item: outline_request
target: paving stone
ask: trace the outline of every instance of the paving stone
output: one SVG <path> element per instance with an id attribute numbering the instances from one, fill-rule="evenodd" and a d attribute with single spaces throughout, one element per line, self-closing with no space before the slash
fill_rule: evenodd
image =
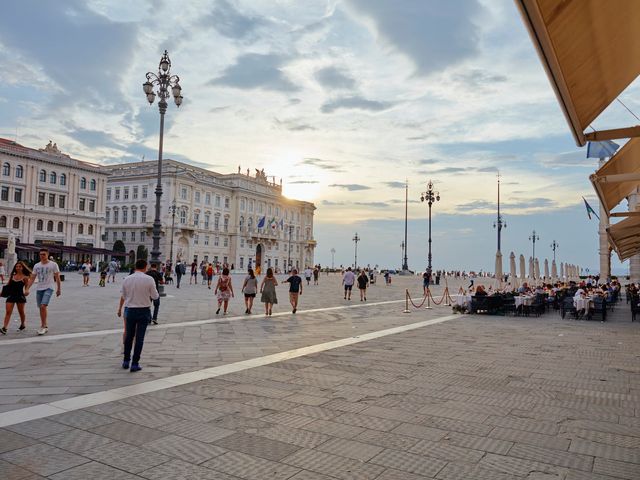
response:
<path id="1" fill-rule="evenodd" d="M 255 433 L 255 435 L 295 445 L 306 448 L 313 448 L 325 442 L 331 438 L 330 436 L 302 429 L 296 429 L 282 425 L 278 425 L 268 428 L 258 429 Z"/>
<path id="2" fill-rule="evenodd" d="M 593 469 L 594 474 L 608 475 L 617 478 L 621 478 L 629 480 L 637 480 L 640 476 L 640 466 L 636 463 L 630 463 L 600 458 L 595 458 Z"/>
<path id="3" fill-rule="evenodd" d="M 185 437 L 203 442 L 210 443 L 233 434 L 234 431 L 218 427 L 208 423 L 203 423 L 192 421 L 185 420 L 158 427 L 162 431 Z"/>
<path id="4" fill-rule="evenodd" d="M 333 419 L 334 422 L 346 424 L 376 430 L 389 431 L 400 425 L 400 422 L 362 414 L 358 413 L 343 413 L 343 414 Z"/>
<path id="5" fill-rule="evenodd" d="M 168 461 L 167 457 L 143 448 L 137 445 L 131 445 L 118 442 L 114 442 L 107 445 L 83 452 L 83 455 L 94 460 L 131 473 L 138 473 L 150 468 Z"/>
<path id="6" fill-rule="evenodd" d="M 499 455 L 488 453 L 483 457 L 479 463 L 480 466 L 496 470 L 505 473 L 525 477 L 535 473 L 542 473 L 555 475 L 560 479 L 566 475 L 566 468 L 534 461 L 517 458 L 509 456 Z"/>
<path id="7" fill-rule="evenodd" d="M 44 476 L 48 476 L 68 469 L 89 462 L 89 459 L 80 456 L 52 446 L 43 444 L 36 444 L 24 448 L 4 453 L 0 455 L 0 459 L 13 464 L 24 468 L 30 471 Z"/>
<path id="8" fill-rule="evenodd" d="M 487 414 L 479 413 L 474 413 L 462 410 L 457 410 L 446 407 L 443 407 L 439 405 L 426 405 L 418 410 L 419 413 L 424 415 L 437 416 L 459 420 L 473 422 L 482 423 L 489 417 Z"/>
<path id="9" fill-rule="evenodd" d="M 208 423 L 214 426 L 230 430 L 244 431 L 246 433 L 253 433 L 259 429 L 268 428 L 273 426 L 273 423 L 267 422 L 260 419 L 247 418 L 235 415 L 225 415 L 225 416 L 209 421 Z"/>
<path id="10" fill-rule="evenodd" d="M 140 480 L 140 477 L 101 463 L 94 462 L 90 462 L 82 465 L 48 477 L 52 480 L 85 480 L 89 479 L 94 480 Z"/>
<path id="11" fill-rule="evenodd" d="M 333 438 L 315 448 L 323 452 L 342 456 L 364 462 L 368 461 L 384 449 L 381 447 L 356 441 L 337 438 Z"/>
<path id="12" fill-rule="evenodd" d="M 509 456 L 527 459 L 564 467 L 586 471 L 592 471 L 593 458 L 589 456 L 570 452 L 563 452 L 551 449 L 523 444 L 516 443 L 509 452 Z"/>
<path id="13" fill-rule="evenodd" d="M 380 476 L 375 479 L 378 480 L 423 480 L 426 478 L 435 478 L 433 477 L 427 477 L 423 475 L 418 475 L 403 471 L 391 469 L 386 469 Z"/>
<path id="14" fill-rule="evenodd" d="M 151 480 L 237 480 L 240 478 L 215 471 L 205 467 L 195 465 L 179 460 L 174 460 L 141 472 L 137 478 L 145 478 Z"/>
<path id="15" fill-rule="evenodd" d="M 518 477 L 514 475 L 497 472 L 496 470 L 490 469 L 476 465 L 449 463 L 437 474 L 436 479 L 443 480 L 522 480 L 522 477 Z"/>
<path id="16" fill-rule="evenodd" d="M 69 412 L 51 417 L 50 420 L 72 427 L 82 429 L 88 429 L 115 422 L 114 420 L 108 416 L 102 415 L 87 411 L 80 410 L 78 411 Z"/>
<path id="17" fill-rule="evenodd" d="M 318 473 L 304 470 L 303 470 L 298 473 L 288 480 L 332 480 L 332 478 Z"/>
<path id="18" fill-rule="evenodd" d="M 0 429 L 0 453 L 8 452 L 9 451 L 18 449 L 38 443 L 35 439 L 4 429 Z"/>
<path id="19" fill-rule="evenodd" d="M 578 439 L 587 440 L 599 443 L 614 445 L 620 447 L 640 449 L 640 437 L 633 436 L 620 435 L 588 430 L 578 430 L 568 433 L 563 434 L 572 439 Z"/>
<path id="20" fill-rule="evenodd" d="M 524 419 L 519 417 L 503 416 L 490 416 L 485 420 L 485 424 L 501 427 L 548 435 L 554 435 L 558 433 L 558 425 L 554 423 L 545 422 L 537 420 Z"/>
<path id="21" fill-rule="evenodd" d="M 445 461 L 412 453 L 386 449 L 369 461 L 371 463 L 381 465 L 386 467 L 409 472 L 411 473 L 433 477 L 448 463 Z"/>
<path id="22" fill-rule="evenodd" d="M 93 433 L 100 435 L 119 441 L 132 444 L 139 444 L 149 442 L 167 436 L 169 433 L 153 429 L 130 423 L 121 421 L 116 421 L 113 423 L 94 428 L 90 430 Z"/>
<path id="23" fill-rule="evenodd" d="M 84 451 L 103 446 L 113 441 L 112 439 L 89 432 L 75 429 L 69 431 L 47 437 L 42 438 L 41 441 L 48 444 L 71 452 L 80 454 Z"/>
<path id="24" fill-rule="evenodd" d="M 291 454 L 300 448 L 291 444 L 266 438 L 261 436 L 248 435 L 243 433 L 236 433 L 217 441 L 215 444 L 228 450 L 237 451 L 269 460 L 277 461 Z"/>
<path id="25" fill-rule="evenodd" d="M 386 432 L 383 432 L 375 430 L 365 430 L 353 439 L 359 441 L 387 448 L 402 450 L 407 450 L 419 442 L 418 438 Z"/>
<path id="26" fill-rule="evenodd" d="M 506 441 L 493 439 L 488 437 L 484 437 L 454 432 L 450 432 L 443 438 L 443 442 L 451 443 L 451 444 L 472 449 L 501 454 L 505 454 L 510 450 L 514 443 Z"/>
<path id="27" fill-rule="evenodd" d="M 444 443 L 426 440 L 421 440 L 407 451 L 434 458 L 438 458 L 444 460 L 468 463 L 477 463 L 485 454 L 485 452 L 479 451 Z"/>
<path id="28" fill-rule="evenodd" d="M 6 429 L 25 436 L 36 439 L 70 430 L 71 430 L 71 427 L 46 419 L 40 419 L 32 421 L 4 427 Z"/>
<path id="29" fill-rule="evenodd" d="M 489 432 L 488 436 L 493 438 L 515 442 L 551 448 L 564 451 L 568 450 L 570 439 L 563 436 L 554 436 L 528 432 L 506 428 L 497 427 Z"/>
<path id="30" fill-rule="evenodd" d="M 319 419 L 328 420 L 332 419 L 340 415 L 342 413 L 337 411 L 317 406 L 305 405 L 300 405 L 292 409 L 291 413 Z"/>
<path id="31" fill-rule="evenodd" d="M 343 412 L 353 413 L 357 413 L 369 407 L 365 404 L 353 402 L 349 402 L 341 399 L 334 399 L 322 405 L 326 408 L 337 410 Z"/>
<path id="32" fill-rule="evenodd" d="M 301 393 L 295 393 L 284 398 L 284 400 L 305 405 L 315 406 L 319 406 L 327 403 L 331 400 L 329 398 Z"/>
<path id="33" fill-rule="evenodd" d="M 356 480 L 363 479 L 376 478 L 384 469 L 383 467 L 367 464 L 351 459 L 314 450 L 302 449 L 292 455 L 283 459 L 282 462 L 304 469 L 324 474 L 342 479 Z"/>
<path id="34" fill-rule="evenodd" d="M 634 448 L 628 448 L 589 441 L 587 440 L 573 439 L 568 451 L 576 453 L 626 462 L 638 464 L 640 463 L 640 449 Z"/>
<path id="35" fill-rule="evenodd" d="M 300 471 L 299 469 L 291 466 L 255 457 L 239 452 L 229 452 L 206 462 L 202 465 L 208 468 L 249 480 L 284 480 L 289 478 Z"/>
<path id="36" fill-rule="evenodd" d="M 302 426 L 303 429 L 313 431 L 315 432 L 342 438 L 352 438 L 361 433 L 365 429 L 360 427 L 338 423 L 332 421 L 316 420 Z"/>
<path id="37" fill-rule="evenodd" d="M 445 437 L 447 433 L 446 431 L 420 425 L 416 425 L 407 423 L 403 423 L 393 430 L 392 433 L 405 435 L 428 440 L 439 440 Z"/>
<path id="38" fill-rule="evenodd" d="M 494 427 L 488 425 L 477 423 L 467 422 L 441 417 L 428 417 L 421 423 L 425 426 L 456 432 L 482 436 L 486 436 Z"/>
<path id="39" fill-rule="evenodd" d="M 224 413 L 205 408 L 199 407 L 195 405 L 184 404 L 182 403 L 176 403 L 172 407 L 158 411 L 159 414 L 165 414 L 174 417 L 182 418 L 188 420 L 209 422 L 210 421 L 221 417 L 225 415 Z"/>
<path id="40" fill-rule="evenodd" d="M 272 398 L 264 397 L 256 397 L 252 399 L 245 401 L 246 404 L 249 405 L 262 408 L 267 408 L 273 410 L 284 412 L 289 412 L 299 406 L 299 403 L 291 402 L 287 400 Z"/>
<path id="41" fill-rule="evenodd" d="M 228 451 L 221 447 L 174 435 L 170 435 L 160 439 L 144 444 L 144 448 L 151 450 L 155 452 L 186 461 L 192 463 L 199 464 L 217 456 L 224 454 Z"/>
<path id="42" fill-rule="evenodd" d="M 179 418 L 171 416 L 166 414 L 140 408 L 136 408 L 113 413 L 109 415 L 112 418 L 151 428 L 155 428 L 160 426 L 179 421 Z"/>
<path id="43" fill-rule="evenodd" d="M 310 423 L 315 420 L 311 417 L 297 415 L 290 413 L 279 412 L 263 417 L 264 421 L 277 424 L 280 424 L 294 428 L 301 427 Z"/>
<path id="44" fill-rule="evenodd" d="M 0 478 L 10 480 L 21 480 L 27 478 L 32 475 L 32 472 L 21 467 L 5 461 L 0 460 Z"/>

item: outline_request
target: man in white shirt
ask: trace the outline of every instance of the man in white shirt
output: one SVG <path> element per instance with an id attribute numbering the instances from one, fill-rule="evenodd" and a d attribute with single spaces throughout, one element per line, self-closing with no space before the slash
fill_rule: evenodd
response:
<path id="1" fill-rule="evenodd" d="M 54 286 L 56 286 L 56 296 L 61 296 L 61 290 L 60 271 L 56 262 L 49 260 L 49 251 L 45 248 L 41 248 L 39 252 L 40 262 L 35 264 L 24 295 L 28 295 L 29 290 L 37 278 L 38 282 L 36 293 L 36 300 L 40 315 L 41 321 L 41 327 L 37 332 L 39 336 L 48 333 L 47 308 L 54 291 Z"/>
<path id="2" fill-rule="evenodd" d="M 136 372 L 142 369 L 139 363 L 147 327 L 151 320 L 151 309 L 152 301 L 159 298 L 154 279 L 145 273 L 148 261 L 141 259 L 136 262 L 134 273 L 124 279 L 121 289 L 121 296 L 117 313 L 118 317 L 122 316 L 122 310 L 123 304 L 127 309 L 125 321 L 124 359 L 122 365 L 123 369 L 128 369 L 132 372 Z M 133 358 L 131 358 L 131 351 L 135 337 L 135 346 L 133 350 Z"/>
<path id="3" fill-rule="evenodd" d="M 344 299 L 351 300 L 351 296 L 352 290 L 356 277 L 350 266 L 347 270 L 343 275 L 342 283 L 344 286 Z"/>
<path id="4" fill-rule="evenodd" d="M 313 274 L 313 272 L 311 268 L 307 266 L 304 271 L 304 275 L 307 282 L 307 285 L 310 285 L 310 281 Z"/>

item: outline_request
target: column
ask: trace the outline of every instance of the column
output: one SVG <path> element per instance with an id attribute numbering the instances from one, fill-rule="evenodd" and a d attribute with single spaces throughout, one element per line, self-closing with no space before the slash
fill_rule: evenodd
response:
<path id="1" fill-rule="evenodd" d="M 636 254 L 630 258 L 629 273 L 631 282 L 640 282 L 640 254 Z M 629 211 L 636 211 L 640 210 L 640 188 L 637 187 L 628 197 L 628 201 Z"/>
<path id="2" fill-rule="evenodd" d="M 600 216 L 598 233 L 599 237 L 599 259 L 600 267 L 599 271 L 601 279 L 605 280 L 610 278 L 611 272 L 611 257 L 608 239 L 606 229 L 609 226 L 607 212 L 599 201 L 599 218 Z M 602 157 L 599 161 L 599 166 L 601 167 L 605 164 L 606 160 Z"/>

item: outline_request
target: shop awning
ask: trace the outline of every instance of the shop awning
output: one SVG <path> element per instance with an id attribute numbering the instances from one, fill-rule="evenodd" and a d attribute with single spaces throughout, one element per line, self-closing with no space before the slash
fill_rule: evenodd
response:
<path id="1" fill-rule="evenodd" d="M 607 232 L 610 243 L 617 253 L 621 261 L 625 260 L 636 254 L 640 253 L 640 217 L 634 216 L 621 221 L 607 228 Z"/>
<path id="2" fill-rule="evenodd" d="M 577 144 L 582 147 L 588 141 L 635 137 L 640 136 L 640 126 L 621 125 L 617 129 L 585 133 L 590 124 L 640 75 L 640 0 L 515 0 L 558 99 Z"/>
<path id="3" fill-rule="evenodd" d="M 637 187 L 640 182 L 640 138 L 632 139 L 598 170 L 589 177 L 601 203 L 609 216 L 611 211 Z"/>

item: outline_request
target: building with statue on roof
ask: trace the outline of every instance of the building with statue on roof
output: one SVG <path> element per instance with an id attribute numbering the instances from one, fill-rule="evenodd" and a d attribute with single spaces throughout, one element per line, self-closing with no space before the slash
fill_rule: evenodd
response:
<path id="1" fill-rule="evenodd" d="M 288 265 L 295 268 L 313 265 L 316 242 L 313 235 L 314 203 L 285 198 L 282 194 L 282 182 L 277 183 L 273 177 L 268 177 L 263 170 L 255 169 L 255 176 L 248 170 L 243 173 L 222 174 L 173 160 L 163 160 L 161 211 L 162 232 L 160 241 L 161 261 L 209 262 L 239 270 L 259 267 L 264 272 L 268 266 L 284 272 Z M 157 160 L 113 165 L 103 167 L 109 176 L 106 191 L 106 244 L 109 249 L 126 251 L 131 262 L 139 252 L 152 250 L 152 231 L 155 209 L 155 189 L 157 181 Z"/>

